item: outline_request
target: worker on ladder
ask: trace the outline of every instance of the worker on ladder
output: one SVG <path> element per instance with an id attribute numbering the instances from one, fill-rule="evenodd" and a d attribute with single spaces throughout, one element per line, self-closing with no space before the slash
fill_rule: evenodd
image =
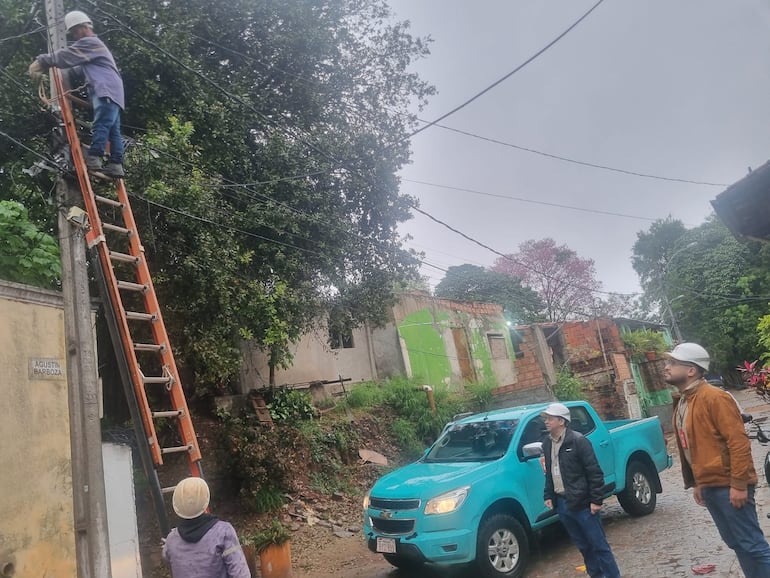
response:
<path id="1" fill-rule="evenodd" d="M 76 41 L 68 47 L 51 53 L 39 55 L 29 67 L 29 74 L 35 80 L 51 67 L 65 69 L 81 65 L 86 79 L 94 111 L 91 145 L 86 160 L 88 171 L 98 176 L 106 176 L 112 178 L 124 178 L 123 159 L 124 148 L 121 134 L 120 115 L 125 106 L 123 81 L 110 51 L 94 32 L 91 19 L 82 11 L 71 11 L 64 16 L 66 32 Z M 108 140 L 110 147 L 108 163 L 103 168 L 103 159 Z"/>

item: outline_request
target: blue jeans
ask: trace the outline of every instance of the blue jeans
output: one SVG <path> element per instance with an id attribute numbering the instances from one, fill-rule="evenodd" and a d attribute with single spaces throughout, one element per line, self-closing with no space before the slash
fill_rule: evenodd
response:
<path id="1" fill-rule="evenodd" d="M 592 514 L 589 508 L 576 511 L 569 510 L 565 500 L 557 497 L 556 502 L 557 512 L 570 537 L 582 554 L 588 575 L 592 578 L 620 578 L 620 572 L 602 526 L 599 514 Z"/>
<path id="2" fill-rule="evenodd" d="M 722 539 L 728 547 L 735 551 L 742 570 L 746 577 L 757 578 L 770 578 L 770 548 L 759 525 L 754 498 L 754 486 L 748 486 L 748 501 L 742 509 L 736 509 L 730 504 L 729 497 L 730 487 L 702 487 L 702 497 L 715 523 Z"/>
<path id="3" fill-rule="evenodd" d="M 121 133 L 120 116 L 120 107 L 108 97 L 92 98 L 94 116 L 92 130 L 92 140 L 89 152 L 90 156 L 102 158 L 108 141 L 110 145 L 109 162 L 113 163 L 122 164 L 124 149 Z"/>

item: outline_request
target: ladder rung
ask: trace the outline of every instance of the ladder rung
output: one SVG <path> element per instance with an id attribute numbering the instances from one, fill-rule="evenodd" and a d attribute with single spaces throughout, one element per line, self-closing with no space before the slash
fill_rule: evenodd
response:
<path id="1" fill-rule="evenodd" d="M 144 384 L 167 384 L 171 382 L 171 377 L 167 376 L 162 376 L 160 377 L 143 377 Z"/>
<path id="2" fill-rule="evenodd" d="M 119 201 L 98 195 L 94 195 L 95 201 L 112 206 L 122 208 L 125 206 Z"/>
<path id="3" fill-rule="evenodd" d="M 117 261 L 120 261 L 135 264 L 139 264 L 139 257 L 131 255 L 110 250 L 109 253 L 110 259 Z"/>
<path id="4" fill-rule="evenodd" d="M 138 312 L 126 311 L 126 318 L 131 320 L 150 321 L 155 321 L 158 317 L 154 314 L 146 313 L 142 312 Z"/>
<path id="5" fill-rule="evenodd" d="M 170 411 L 162 411 L 152 412 L 153 419 L 154 418 L 176 417 L 180 417 L 184 414 L 183 410 L 174 410 Z"/>
<path id="6" fill-rule="evenodd" d="M 173 493 L 173 492 L 176 488 L 176 486 L 170 486 L 168 487 L 162 487 L 161 490 L 162 494 L 168 494 Z"/>
<path id="7" fill-rule="evenodd" d="M 160 352 L 165 350 L 165 346 L 160 344 L 138 343 L 134 343 L 134 351 L 147 351 Z"/>
<path id="8" fill-rule="evenodd" d="M 132 291 L 146 292 L 148 290 L 148 286 L 144 284 L 141 284 L 124 281 L 117 281 L 118 288 L 121 289 Z"/>
<path id="9" fill-rule="evenodd" d="M 192 444 L 188 444 L 188 445 L 172 447 L 165 448 L 161 448 L 161 453 L 164 454 L 176 453 L 189 452 L 195 448 Z"/>
<path id="10" fill-rule="evenodd" d="M 112 224 L 108 223 L 102 223 L 103 230 L 104 229 L 124 234 L 130 236 L 133 232 L 129 229 Z"/>

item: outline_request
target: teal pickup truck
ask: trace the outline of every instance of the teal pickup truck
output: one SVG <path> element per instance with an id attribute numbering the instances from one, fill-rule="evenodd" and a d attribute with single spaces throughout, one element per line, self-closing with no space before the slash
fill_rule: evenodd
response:
<path id="1" fill-rule="evenodd" d="M 439 438 L 418 461 L 389 473 L 377 481 L 364 500 L 364 534 L 370 550 L 382 554 L 389 563 L 401 568 L 413 568 L 426 563 L 459 564 L 475 561 L 478 574 L 486 578 L 511 578 L 523 575 L 537 531 L 559 520 L 555 512 L 546 508 L 543 501 L 544 477 L 541 441 L 546 432 L 541 414 L 547 403 L 492 411 L 458 419 L 447 425 Z M 658 417 L 636 420 L 602 421 L 592 407 L 584 402 L 567 402 L 571 415 L 571 427 L 586 436 L 592 442 L 605 476 L 607 496 L 616 494 L 622 507 L 633 516 L 647 515 L 656 508 L 656 494 L 663 491 L 658 473 L 672 465 Z"/>

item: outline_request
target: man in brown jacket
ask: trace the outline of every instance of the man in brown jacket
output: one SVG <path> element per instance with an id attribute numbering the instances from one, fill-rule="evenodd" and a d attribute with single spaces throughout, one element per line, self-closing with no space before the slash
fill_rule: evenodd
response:
<path id="1" fill-rule="evenodd" d="M 750 445 L 736 401 L 730 394 L 706 382 L 703 377 L 709 366 L 709 355 L 703 347 L 694 343 L 680 343 L 668 354 L 664 373 L 666 382 L 677 387 L 680 395 L 674 402 L 673 424 L 677 439 L 685 488 L 692 487 L 695 502 L 708 509 L 723 540 L 736 554 L 746 578 L 770 578 L 770 548 L 759 526 L 753 492 L 757 481 Z"/>

